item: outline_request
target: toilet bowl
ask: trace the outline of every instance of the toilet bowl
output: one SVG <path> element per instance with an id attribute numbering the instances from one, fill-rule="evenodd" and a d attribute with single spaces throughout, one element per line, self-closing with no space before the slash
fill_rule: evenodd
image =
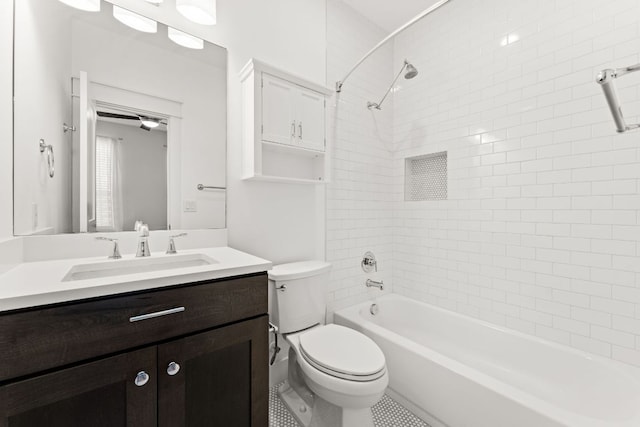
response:
<path id="1" fill-rule="evenodd" d="M 306 427 L 373 427 L 371 408 L 383 395 L 389 381 L 384 355 L 378 346 L 371 339 L 357 331 L 341 326 L 332 324 L 324 325 L 325 297 L 329 264 L 316 261 L 278 265 L 269 272 L 270 284 L 274 305 L 272 319 L 279 328 L 290 347 L 289 353 L 288 378 L 278 392 L 287 407 L 300 424 Z"/>

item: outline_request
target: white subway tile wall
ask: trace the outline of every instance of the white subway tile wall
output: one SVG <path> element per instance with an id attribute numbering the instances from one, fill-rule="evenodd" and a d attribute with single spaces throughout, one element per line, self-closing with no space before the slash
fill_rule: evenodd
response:
<path id="1" fill-rule="evenodd" d="M 379 102 L 403 62 L 393 63 L 393 47 L 390 43 L 372 56 L 346 81 L 342 92 L 328 101 L 328 133 L 331 150 L 331 183 L 327 185 L 326 259 L 333 265 L 329 290 L 329 320 L 334 310 L 373 298 L 381 293 L 379 289 L 365 287 L 366 278 L 384 280 L 385 292 L 391 291 L 393 234 L 394 225 L 393 212 L 394 184 L 393 157 L 393 99 L 386 99 L 381 111 L 367 109 L 367 101 Z M 327 85 L 333 87 L 365 53 L 387 35 L 384 31 L 338 0 L 327 0 Z M 379 272 L 365 273 L 360 264 L 365 251 L 372 251 L 377 259 Z"/>
<path id="2" fill-rule="evenodd" d="M 454 1 L 404 33 L 369 59 L 349 78 L 342 93 L 329 102 L 329 135 L 331 142 L 332 175 L 327 194 L 327 260 L 333 264 L 330 287 L 329 312 L 377 296 L 381 291 L 364 288 L 367 275 L 360 269 L 360 260 L 366 249 L 375 252 L 386 293 L 390 290 L 455 311 L 621 361 L 640 366 L 640 133 L 617 134 L 595 76 L 600 69 L 640 63 L 640 1 L 616 0 L 605 7 L 593 0 L 542 0 L 537 2 L 490 0 L 481 2 Z M 327 1 L 327 84 L 332 86 L 386 33 L 338 0 Z M 404 202 L 404 158 L 445 151 L 448 155 L 448 201 Z M 628 122 L 640 122 L 640 75 L 628 75 L 618 81 L 618 91 Z M 379 101 L 405 57 L 417 66 L 421 74 L 409 81 L 403 81 L 379 112 L 366 109 L 367 101 Z"/>
<path id="3" fill-rule="evenodd" d="M 371 242 L 388 264 L 389 251 L 384 246 L 393 236 L 392 273 L 394 291 L 420 300 L 596 354 L 640 366 L 640 131 L 617 134 L 601 90 L 594 80 L 597 71 L 640 63 L 640 0 L 618 0 L 604 3 L 593 0 L 489 0 L 452 2 L 397 37 L 393 47 L 394 65 L 407 58 L 421 73 L 393 94 L 393 116 L 376 115 L 376 123 L 361 105 L 349 103 L 340 120 L 335 154 L 336 180 L 329 199 L 329 256 L 346 262 L 336 271 L 345 276 L 333 282 L 334 298 L 357 293 L 349 286 L 356 278 L 345 270 L 356 241 Z M 442 151 L 448 151 L 448 201 L 404 202 L 404 158 Z M 629 123 L 640 122 L 640 72 L 617 80 L 618 94 Z M 330 69 L 348 61 L 351 32 L 331 26 L 329 59 Z M 343 100 L 363 94 L 358 91 L 376 87 L 378 73 L 362 70 L 345 89 Z M 378 141 L 366 141 L 374 131 L 384 133 L 393 124 L 393 168 L 385 164 L 389 156 Z M 359 212 L 380 208 L 365 228 L 356 228 Z M 392 207 L 388 204 L 390 174 L 393 178 Z M 384 52 L 371 61 L 389 61 Z M 392 231 L 387 223 L 393 215 Z"/>

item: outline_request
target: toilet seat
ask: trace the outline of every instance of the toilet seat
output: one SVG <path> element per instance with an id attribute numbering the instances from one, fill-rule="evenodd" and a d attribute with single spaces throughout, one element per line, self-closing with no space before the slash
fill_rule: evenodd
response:
<path id="1" fill-rule="evenodd" d="M 386 372 L 386 362 L 383 353 L 373 340 L 355 330 L 334 324 L 330 324 L 312 329 L 301 334 L 299 338 L 301 356 L 311 365 L 322 372 L 331 376 L 351 381 L 362 382 L 373 381 L 383 376 Z"/>

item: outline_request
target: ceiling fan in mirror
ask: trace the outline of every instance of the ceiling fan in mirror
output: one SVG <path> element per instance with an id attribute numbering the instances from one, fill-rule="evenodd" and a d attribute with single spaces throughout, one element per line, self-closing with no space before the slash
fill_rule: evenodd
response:
<path id="1" fill-rule="evenodd" d="M 135 120 L 140 122 L 140 128 L 147 131 L 156 128 L 161 125 L 167 126 L 167 121 L 159 118 L 144 115 L 134 114 L 130 114 L 116 113 L 105 111 L 97 111 L 98 117 L 110 119 L 123 120 Z"/>

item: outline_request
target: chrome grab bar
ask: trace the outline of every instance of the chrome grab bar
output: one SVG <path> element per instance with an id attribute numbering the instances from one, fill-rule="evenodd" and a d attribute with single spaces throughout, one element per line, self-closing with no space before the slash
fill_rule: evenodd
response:
<path id="1" fill-rule="evenodd" d="M 619 69 L 605 69 L 598 73 L 596 77 L 596 82 L 601 85 L 604 94 L 615 123 L 617 132 L 622 133 L 628 130 L 640 128 L 640 124 L 627 125 L 627 124 L 623 116 L 619 100 L 617 96 L 614 81 L 619 77 L 636 71 L 640 71 L 640 64 L 636 64 L 631 66 Z"/>
<path id="2" fill-rule="evenodd" d="M 226 190 L 226 187 L 212 186 L 206 186 L 202 184 L 198 184 L 197 187 L 197 189 L 201 191 L 207 189 L 222 190 Z"/>
<path id="3" fill-rule="evenodd" d="M 130 323 L 160 317 L 185 311 L 185 306 L 180 306 L 182 307 L 177 307 L 172 309 L 164 310 L 136 316 L 130 317 L 129 320 Z"/>

